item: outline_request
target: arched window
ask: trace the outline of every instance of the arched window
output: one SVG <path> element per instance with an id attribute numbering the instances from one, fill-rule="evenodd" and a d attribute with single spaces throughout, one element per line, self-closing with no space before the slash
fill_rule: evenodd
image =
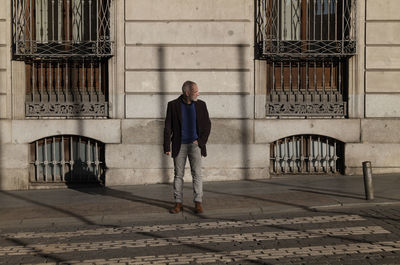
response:
<path id="1" fill-rule="evenodd" d="M 270 149 L 271 160 L 270 169 L 271 173 L 281 174 L 316 173 L 344 173 L 344 143 L 329 137 L 317 135 L 297 135 L 293 136 L 287 137 L 278 140 L 272 143 Z"/>
<path id="2" fill-rule="evenodd" d="M 30 148 L 30 182 L 36 183 L 104 183 L 105 173 L 105 165 L 104 144 L 98 141 L 89 138 L 78 136 L 65 136 L 63 135 L 44 138 L 31 143 Z"/>

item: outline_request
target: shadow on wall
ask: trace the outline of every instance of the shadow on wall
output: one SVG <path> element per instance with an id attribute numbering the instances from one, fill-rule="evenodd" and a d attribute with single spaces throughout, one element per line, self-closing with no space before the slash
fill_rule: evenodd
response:
<path id="1" fill-rule="evenodd" d="M 163 110 L 166 109 L 167 102 L 166 93 L 166 83 L 165 72 L 166 68 L 165 61 L 165 48 L 159 45 L 158 50 L 158 63 L 159 81 L 159 85 L 158 83 L 159 89 L 159 103 L 158 101 L 159 108 L 159 112 L 161 116 L 161 119 L 165 118 L 166 112 L 164 114 Z M 168 160 L 170 157 L 164 154 L 163 149 L 162 143 L 163 139 L 163 130 L 160 131 L 161 142 L 160 156 L 161 162 L 161 172 L 162 176 L 161 183 L 169 183 L 169 173 L 170 169 L 168 167 Z"/>
<path id="2" fill-rule="evenodd" d="M 241 114 L 242 117 L 241 122 L 241 156 L 243 172 L 242 175 L 242 179 L 246 180 L 250 179 L 249 158 L 249 138 L 252 136 L 248 134 L 250 129 L 248 126 L 249 116 L 248 118 L 249 108 L 247 99 L 249 91 L 248 90 L 248 85 L 249 85 L 246 81 L 246 74 L 245 74 L 247 70 L 246 59 L 245 55 L 247 46 L 244 44 L 240 44 L 238 47 L 238 63 L 239 69 L 238 82 L 240 86 L 240 105 L 239 107 L 242 113 Z"/>
<path id="3" fill-rule="evenodd" d="M 2 140 L 3 136 L 2 125 L 2 120 L 0 119 L 0 189 L 1 191 L 4 187 L 3 186 L 3 164 L 2 166 L 3 158 L 3 145 Z M 0 113 L 0 117 L 2 116 L 2 113 Z"/>
<path id="4" fill-rule="evenodd" d="M 87 164 L 84 162 L 79 158 L 80 159 L 75 160 L 73 169 L 66 174 L 65 177 L 66 184 L 69 188 L 73 187 L 80 186 L 83 184 L 93 186 L 103 186 L 105 183 L 105 169 L 99 166 L 100 173 L 99 177 L 87 168 Z"/>

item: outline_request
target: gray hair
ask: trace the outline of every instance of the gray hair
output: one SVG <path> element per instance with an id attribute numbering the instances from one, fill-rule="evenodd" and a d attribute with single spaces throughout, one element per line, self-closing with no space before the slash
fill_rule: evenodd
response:
<path id="1" fill-rule="evenodd" d="M 184 95 L 186 91 L 190 92 L 194 87 L 196 84 L 195 82 L 191 81 L 185 81 L 182 87 L 182 92 Z"/>

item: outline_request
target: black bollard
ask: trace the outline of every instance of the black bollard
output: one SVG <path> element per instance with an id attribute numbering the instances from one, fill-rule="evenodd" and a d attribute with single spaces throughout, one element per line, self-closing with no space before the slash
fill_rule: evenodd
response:
<path id="1" fill-rule="evenodd" d="M 372 169 L 371 162 L 369 161 L 365 161 L 362 163 L 363 169 L 364 184 L 365 190 L 366 200 L 372 200 L 374 199 L 372 179 Z"/>

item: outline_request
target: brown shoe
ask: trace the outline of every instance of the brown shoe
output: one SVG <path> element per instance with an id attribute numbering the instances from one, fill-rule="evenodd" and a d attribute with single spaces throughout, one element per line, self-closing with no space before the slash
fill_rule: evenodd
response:
<path id="1" fill-rule="evenodd" d="M 172 208 L 168 211 L 172 214 L 176 214 L 182 211 L 183 209 L 182 203 L 175 203 L 175 204 L 174 208 Z"/>
<path id="2" fill-rule="evenodd" d="M 195 213 L 198 214 L 203 213 L 203 209 L 202 204 L 201 202 L 195 202 Z"/>

